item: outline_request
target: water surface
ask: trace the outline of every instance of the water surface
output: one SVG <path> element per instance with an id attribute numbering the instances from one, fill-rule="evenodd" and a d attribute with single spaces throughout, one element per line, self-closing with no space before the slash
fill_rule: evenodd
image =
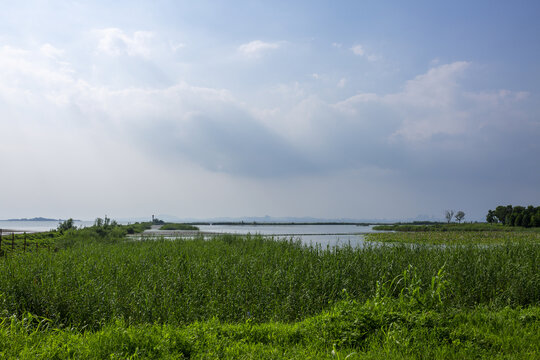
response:
<path id="1" fill-rule="evenodd" d="M 362 246 L 364 243 L 364 235 L 368 233 L 378 232 L 372 229 L 372 226 L 344 225 L 342 224 L 330 225 L 313 225 L 307 224 L 297 225 L 293 224 L 281 225 L 259 225 L 247 224 L 245 225 L 203 225 L 199 226 L 200 230 L 206 233 L 254 234 L 258 234 L 266 236 L 272 236 L 276 238 L 291 238 L 301 240 L 304 244 L 311 245 L 320 245 L 324 247 L 328 246 L 341 245 Z"/>

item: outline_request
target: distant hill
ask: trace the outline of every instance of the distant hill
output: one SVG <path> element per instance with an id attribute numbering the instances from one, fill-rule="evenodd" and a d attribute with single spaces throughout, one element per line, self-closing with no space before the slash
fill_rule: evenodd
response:
<path id="1" fill-rule="evenodd" d="M 419 215 L 414 218 L 397 218 L 393 219 L 381 218 L 327 218 L 305 217 L 284 217 L 264 216 L 224 217 L 202 218 L 193 218 L 189 217 L 181 218 L 173 215 L 159 214 L 154 217 L 167 222 L 202 224 L 213 223 L 213 224 L 222 223 L 239 224 L 243 223 L 272 224 L 283 224 L 287 223 L 304 224 L 383 224 L 396 223 L 429 222 L 443 222 L 443 219 L 427 215 Z M 131 222 L 144 222 L 151 221 L 151 217 L 139 217 L 135 218 L 121 218 L 116 220 L 124 223 Z"/>
<path id="2" fill-rule="evenodd" d="M 65 221 L 62 219 L 55 219 L 40 217 L 36 217 L 32 218 L 24 218 L 12 219 L 2 220 L 5 221 L 55 221 L 53 222 L 61 221 Z M 79 220 L 73 220 L 76 221 L 81 221 Z"/>

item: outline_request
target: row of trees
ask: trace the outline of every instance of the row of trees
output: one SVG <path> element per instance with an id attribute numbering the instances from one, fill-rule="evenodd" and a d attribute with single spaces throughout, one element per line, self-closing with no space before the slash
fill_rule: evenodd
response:
<path id="1" fill-rule="evenodd" d="M 513 207 L 512 205 L 503 206 L 497 206 L 495 210 L 489 210 L 485 220 L 489 223 L 501 223 L 505 225 L 512 226 L 535 227 L 540 227 L 540 206 L 536 207 L 529 205 L 528 207 L 518 206 Z"/>

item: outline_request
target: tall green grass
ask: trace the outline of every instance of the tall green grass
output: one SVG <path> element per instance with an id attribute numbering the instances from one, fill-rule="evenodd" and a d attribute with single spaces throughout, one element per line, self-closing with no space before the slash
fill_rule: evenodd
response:
<path id="1" fill-rule="evenodd" d="M 411 266 L 415 269 L 415 276 L 425 289 L 429 288 L 433 276 L 443 267 L 451 290 L 443 300 L 446 307 L 469 308 L 478 304 L 526 306 L 540 302 L 539 244 L 525 242 L 509 243 L 498 246 L 469 245 L 454 247 L 437 247 L 422 245 L 368 245 L 363 248 L 341 247 L 331 248 L 307 247 L 296 241 L 274 240 L 259 237 L 226 235 L 207 240 L 197 239 L 118 242 L 78 241 L 57 252 L 41 252 L 0 258 L 0 313 L 21 317 L 28 312 L 51 320 L 54 325 L 99 328 L 113 319 L 123 319 L 128 325 L 150 323 L 184 324 L 216 318 L 226 322 L 298 321 L 321 312 L 333 302 L 348 298 L 363 302 L 377 294 L 377 282 L 393 280 Z M 406 286 L 402 281 L 392 287 L 392 296 L 399 296 Z"/>
<path id="2" fill-rule="evenodd" d="M 373 226 L 374 230 L 406 232 L 428 232 L 432 231 L 437 232 L 470 231 L 477 232 L 481 231 L 484 232 L 529 232 L 540 233 L 540 228 L 536 228 L 515 226 L 506 226 L 502 224 L 482 223 L 432 223 L 428 224 L 408 223 L 398 224 L 391 224 L 377 225 Z"/>
<path id="3" fill-rule="evenodd" d="M 416 232 L 374 233 L 366 235 L 365 239 L 369 241 L 392 243 L 425 244 L 448 245 L 467 245 L 471 244 L 476 245 L 499 245 L 507 243 L 517 243 L 524 242 L 540 244 L 540 233 L 534 232 L 497 232 L 485 231 L 481 232 L 463 231 L 455 231 L 441 232 L 427 231 L 425 232 Z"/>
<path id="4" fill-rule="evenodd" d="M 435 309 L 424 310 L 401 299 L 378 297 L 361 303 L 349 299 L 334 304 L 327 310 L 297 323 L 273 322 L 258 324 L 248 321 L 236 324 L 225 323 L 215 319 L 182 326 L 151 324 L 128 325 L 124 320 L 109 321 L 100 330 L 82 332 L 72 328 L 56 329 L 49 320 L 26 314 L 21 318 L 0 318 L 0 357 L 12 359 L 230 359 L 458 359 L 537 359 L 540 352 L 540 307 L 490 309 L 482 306 L 472 309 L 443 311 Z"/>
<path id="5" fill-rule="evenodd" d="M 165 224 L 161 226 L 160 230 L 183 230 L 196 231 L 200 229 L 196 226 L 190 225 L 191 224 L 179 223 L 165 223 Z"/>

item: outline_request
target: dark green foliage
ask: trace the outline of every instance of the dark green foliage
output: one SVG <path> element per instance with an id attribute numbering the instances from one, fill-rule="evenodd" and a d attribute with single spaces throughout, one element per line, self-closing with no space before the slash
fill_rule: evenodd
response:
<path id="1" fill-rule="evenodd" d="M 494 210 L 489 210 L 486 219 L 488 223 L 501 223 L 508 226 L 533 227 L 540 227 L 540 207 L 535 207 L 530 205 L 526 208 L 522 206 L 516 206 L 509 205 L 505 206 L 499 206 Z"/>
<path id="2" fill-rule="evenodd" d="M 464 223 L 460 224 L 454 223 L 446 224 L 448 223 L 437 223 L 422 225 L 414 223 L 397 223 L 399 224 L 379 225 L 372 226 L 374 230 L 376 230 L 410 232 L 457 232 L 455 231 L 488 232 L 496 231 L 511 232 L 522 231 L 527 230 L 522 228 L 509 227 L 494 223 Z"/>
<path id="3" fill-rule="evenodd" d="M 69 219 L 59 224 L 58 228 L 57 229 L 58 232 L 63 233 L 66 231 L 73 229 L 75 229 L 74 222 L 72 218 L 69 218 Z"/>
<path id="4" fill-rule="evenodd" d="M 164 230 L 186 230 L 195 231 L 199 230 L 199 228 L 195 226 L 189 224 L 179 223 L 166 223 L 159 229 Z"/>
<path id="5" fill-rule="evenodd" d="M 152 223 L 154 225 L 164 225 L 165 223 L 164 221 L 157 218 L 153 218 Z"/>
<path id="6" fill-rule="evenodd" d="M 142 233 L 143 231 L 151 228 L 152 224 L 151 222 L 146 222 L 140 223 L 138 222 L 133 224 L 125 225 L 126 232 L 127 234 L 131 234 Z"/>

